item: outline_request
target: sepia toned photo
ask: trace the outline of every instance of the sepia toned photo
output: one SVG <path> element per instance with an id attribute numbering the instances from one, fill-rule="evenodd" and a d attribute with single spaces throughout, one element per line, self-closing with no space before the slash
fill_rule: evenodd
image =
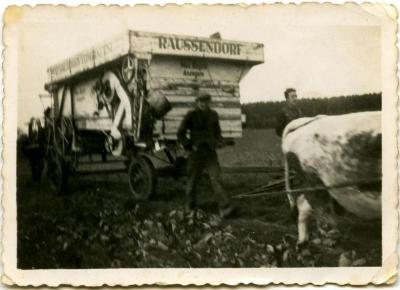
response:
<path id="1" fill-rule="evenodd" d="M 56 286 L 62 284 L 78 286 L 167 284 L 182 285 L 209 285 L 334 283 L 356 285 L 394 283 L 397 273 L 397 128 L 396 9 L 388 5 L 358 4 L 333 5 L 308 3 L 303 5 L 205 6 L 89 6 L 69 7 L 63 6 L 9 7 L 4 14 L 4 87 L 3 248 L 4 284 Z"/>

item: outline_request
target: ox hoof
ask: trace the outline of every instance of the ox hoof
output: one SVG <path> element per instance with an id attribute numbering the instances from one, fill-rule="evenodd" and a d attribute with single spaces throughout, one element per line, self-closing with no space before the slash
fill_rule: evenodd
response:
<path id="1" fill-rule="evenodd" d="M 296 246 L 296 251 L 300 251 L 308 247 L 309 245 L 309 243 L 308 238 L 307 240 L 299 241 L 297 241 Z"/>
<path id="2" fill-rule="evenodd" d="M 286 234 L 285 234 L 283 238 L 283 241 L 285 245 L 290 245 L 292 248 L 296 243 L 296 237 L 292 235 Z"/>
<path id="3" fill-rule="evenodd" d="M 283 221 L 286 224 L 290 224 L 297 223 L 298 219 L 298 215 L 299 213 L 297 207 L 293 207 L 295 208 L 290 208 L 289 213 L 290 214 L 287 214 Z"/>

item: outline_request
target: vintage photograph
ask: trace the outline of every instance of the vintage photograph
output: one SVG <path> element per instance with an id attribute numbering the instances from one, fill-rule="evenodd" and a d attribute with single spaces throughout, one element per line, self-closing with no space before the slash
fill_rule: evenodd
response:
<path id="1" fill-rule="evenodd" d="M 248 276 L 255 285 L 283 281 L 280 277 L 293 275 L 286 283 L 308 282 L 387 283 L 395 275 L 397 231 L 396 142 L 396 56 L 395 35 L 397 11 L 387 5 L 310 5 L 202 6 L 64 7 L 59 6 L 9 7 L 5 13 L 5 141 L 5 194 L 2 207 L 13 212 L 5 216 L 5 282 L 20 285 L 42 283 L 49 285 L 81 283 L 92 286 L 102 283 L 128 285 L 144 283 L 241 283 Z M 129 269 L 148 276 L 109 279 L 107 269 L 129 273 Z M 297 279 L 302 270 L 316 274 Z M 63 275 L 64 270 L 76 270 L 76 275 Z"/>

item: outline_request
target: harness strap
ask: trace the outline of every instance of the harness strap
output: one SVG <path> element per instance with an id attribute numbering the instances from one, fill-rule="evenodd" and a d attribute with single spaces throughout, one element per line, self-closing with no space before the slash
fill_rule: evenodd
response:
<path id="1" fill-rule="evenodd" d="M 303 188 L 295 189 L 291 189 L 290 192 L 285 190 L 277 191 L 259 191 L 255 193 L 253 191 L 242 194 L 240 194 L 230 197 L 233 199 L 256 198 L 257 197 L 274 196 L 281 195 L 289 193 L 310 193 L 319 191 L 323 190 L 338 189 L 353 186 L 357 186 L 376 185 L 381 182 L 381 178 L 375 178 L 377 179 L 361 180 L 339 184 L 331 186 L 320 186 Z"/>

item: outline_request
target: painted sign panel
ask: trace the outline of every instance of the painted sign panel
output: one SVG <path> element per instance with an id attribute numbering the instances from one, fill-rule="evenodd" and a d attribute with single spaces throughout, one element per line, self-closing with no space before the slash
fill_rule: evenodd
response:
<path id="1" fill-rule="evenodd" d="M 150 69 L 151 81 L 155 81 L 161 78 L 168 80 L 165 82 L 174 82 L 178 79 L 194 80 L 195 79 L 207 81 L 207 80 L 211 83 L 219 84 L 222 81 L 232 82 L 238 84 L 243 76 L 246 74 L 249 68 L 243 63 L 230 62 L 226 60 L 214 61 L 209 59 L 189 58 L 171 57 L 173 56 L 155 56 L 151 62 Z"/>
<path id="2" fill-rule="evenodd" d="M 169 50 L 192 52 L 198 52 L 203 53 L 207 55 L 217 54 L 218 55 L 241 55 L 241 48 L 242 44 L 238 43 L 231 43 L 220 40 L 211 40 L 193 39 L 189 39 L 174 37 L 170 37 L 158 36 L 158 47 L 160 50 L 171 51 Z"/>
<path id="3" fill-rule="evenodd" d="M 200 37 L 184 36 L 168 34 L 162 34 L 130 31 L 130 45 L 131 51 L 150 51 L 154 54 L 187 56 L 198 57 L 215 58 L 228 59 L 242 61 L 246 61 L 250 63 L 260 63 L 264 62 L 263 44 L 257 43 L 243 42 L 219 39 Z"/>

